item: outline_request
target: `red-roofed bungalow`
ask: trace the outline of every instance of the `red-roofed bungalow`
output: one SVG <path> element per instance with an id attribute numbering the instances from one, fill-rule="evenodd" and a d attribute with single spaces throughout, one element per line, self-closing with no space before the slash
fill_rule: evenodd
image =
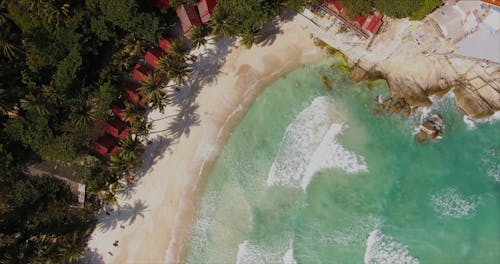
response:
<path id="1" fill-rule="evenodd" d="M 146 103 L 144 98 L 143 98 L 139 95 L 138 90 L 140 86 L 140 84 L 130 80 L 125 80 L 123 84 L 123 93 L 122 93 L 125 98 L 131 102 L 139 102 L 144 107 Z"/>
<path id="2" fill-rule="evenodd" d="M 152 4 L 154 7 L 162 9 L 166 9 L 165 10 L 169 8 L 170 6 L 170 0 L 154 0 Z"/>
<path id="3" fill-rule="evenodd" d="M 179 6 L 176 10 L 177 15 L 181 23 L 181 27 L 182 27 L 184 33 L 187 33 L 192 27 L 202 25 L 201 20 L 196 6 L 189 4 L 184 4 L 180 6 Z"/>
<path id="4" fill-rule="evenodd" d="M 364 23 L 362 27 L 367 31 L 373 34 L 376 34 L 380 28 L 383 22 L 382 23 L 383 14 L 379 13 L 380 12 L 375 12 L 374 14 L 369 16 L 368 18 Z"/>
<path id="5" fill-rule="evenodd" d="M 144 56 L 144 60 L 150 65 L 154 67 L 156 67 L 160 58 L 164 55 L 162 50 L 158 48 L 154 47 L 154 48 L 149 49 Z"/>
<path id="6" fill-rule="evenodd" d="M 148 74 L 149 74 L 150 70 L 147 66 L 138 63 L 133 67 L 132 76 L 136 81 L 140 82 L 145 79 Z"/>
<path id="7" fill-rule="evenodd" d="M 343 8 L 340 2 L 338 1 L 333 0 L 329 0 L 328 3 L 329 7 L 333 10 L 338 12 L 339 13 L 341 12 Z"/>
<path id="8" fill-rule="evenodd" d="M 112 107 L 112 111 L 114 114 L 114 115 L 123 120 L 124 117 L 123 112 L 124 111 L 123 106 L 119 106 L 119 105 L 114 104 L 110 107 Z"/>
<path id="9" fill-rule="evenodd" d="M 125 123 L 116 118 L 114 118 L 108 121 L 102 121 L 101 124 L 102 128 L 109 134 L 113 137 L 122 139 L 126 137 L 129 133 L 130 129 Z"/>
<path id="10" fill-rule="evenodd" d="M 109 135 L 104 135 L 104 136 L 100 138 L 96 141 L 91 144 L 95 151 L 96 151 L 103 156 L 107 158 L 111 155 L 115 153 L 119 150 L 119 146 L 117 146 L 117 139 Z"/>
<path id="11" fill-rule="evenodd" d="M 216 4 L 216 0 L 200 0 L 198 4 L 198 9 L 201 20 L 202 23 L 206 23 L 210 21 L 211 15 L 212 14 Z"/>
<path id="12" fill-rule="evenodd" d="M 367 20 L 367 16 L 359 16 L 353 19 L 352 20 L 353 23 L 358 24 L 359 27 L 362 27 L 366 21 Z"/>
<path id="13" fill-rule="evenodd" d="M 163 38 L 161 38 L 158 42 L 158 44 L 161 49 L 166 52 L 169 51 L 171 45 L 171 41 L 167 39 Z"/>

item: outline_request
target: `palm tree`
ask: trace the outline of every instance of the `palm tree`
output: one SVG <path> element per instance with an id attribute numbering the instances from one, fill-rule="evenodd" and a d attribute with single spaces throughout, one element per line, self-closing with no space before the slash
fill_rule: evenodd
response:
<path id="1" fill-rule="evenodd" d="M 46 106 L 46 101 L 44 97 L 39 94 L 34 94 L 30 92 L 30 93 L 27 94 L 25 98 L 20 99 L 20 103 L 22 108 L 28 111 L 31 111 L 43 116 L 47 115 L 49 112 L 48 108 Z"/>
<path id="2" fill-rule="evenodd" d="M 78 128 L 84 128 L 88 126 L 92 121 L 92 115 L 90 115 L 89 109 L 84 105 L 82 106 L 72 106 L 71 109 L 71 113 L 69 114 L 69 118 L 74 126 Z"/>
<path id="3" fill-rule="evenodd" d="M 59 26 L 60 23 L 63 18 L 68 18 L 69 16 L 69 11 L 70 5 L 66 3 L 64 3 L 61 7 L 53 6 L 49 8 L 50 10 L 47 14 L 46 19 L 48 23 L 52 24 L 52 22 L 55 22 L 56 26 Z"/>
<path id="4" fill-rule="evenodd" d="M 173 41 L 172 42 L 168 51 L 169 54 L 175 57 L 180 57 L 184 59 L 186 58 L 186 53 L 187 51 L 184 45 L 184 42 L 180 39 L 176 39 Z"/>
<path id="5" fill-rule="evenodd" d="M 156 73 L 152 72 L 141 82 L 141 86 L 138 90 L 139 94 L 148 102 L 151 103 L 151 107 L 154 109 L 159 109 L 162 114 L 167 103 L 167 94 L 163 89 L 160 84 L 160 79 Z"/>
<path id="6" fill-rule="evenodd" d="M 221 13 L 216 11 L 211 17 L 211 21 L 212 33 L 219 36 L 226 37 L 231 36 L 231 28 L 229 24 Z"/>
<path id="7" fill-rule="evenodd" d="M 161 76 L 174 81 L 178 86 L 184 83 L 186 78 L 192 70 L 191 67 L 184 58 L 176 56 L 168 56 L 168 55 L 161 58 L 158 63 L 158 71 Z"/>
<path id="8" fill-rule="evenodd" d="M 142 138 L 146 137 L 148 135 L 151 128 L 151 124 L 147 122 L 147 119 L 143 116 L 141 116 L 133 123 L 131 129 L 131 133 L 136 136 L 134 137 Z"/>
<path id="9" fill-rule="evenodd" d="M 206 36 L 207 36 L 209 32 L 207 27 L 206 25 L 202 25 L 200 26 L 196 26 L 191 29 L 190 35 L 189 37 L 194 47 L 198 48 L 202 46 L 206 45 L 207 41 Z"/>
<path id="10" fill-rule="evenodd" d="M 125 175 L 129 171 L 134 168 L 140 166 L 142 158 L 141 155 L 143 151 L 143 146 L 138 137 L 133 137 L 129 135 L 125 138 L 120 140 L 119 144 L 121 149 L 116 153 L 110 157 L 109 169 L 116 175 Z"/>
<path id="11" fill-rule="evenodd" d="M 130 123 L 134 123 L 137 117 L 140 115 L 144 114 L 145 109 L 141 106 L 139 102 L 135 101 L 136 102 L 131 102 L 125 101 L 125 107 L 122 113 L 123 115 L 123 120 Z"/>
<path id="12" fill-rule="evenodd" d="M 6 57 L 7 59 L 11 60 L 18 57 L 18 52 L 19 54 L 22 50 L 16 46 L 15 41 L 18 37 L 18 36 L 12 28 L 12 26 L 6 19 L 4 23 L 0 23 L 1 24 L 0 31 L 0 48 L 2 55 Z"/>

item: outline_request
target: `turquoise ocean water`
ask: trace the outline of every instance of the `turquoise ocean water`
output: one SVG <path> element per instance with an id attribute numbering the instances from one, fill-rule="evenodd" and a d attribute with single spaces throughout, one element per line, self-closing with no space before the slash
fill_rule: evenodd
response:
<path id="1" fill-rule="evenodd" d="M 256 100 L 229 139 L 209 176 L 199 207 L 191 234 L 187 263 L 500 263 L 500 124 L 479 123 L 475 129 L 468 129 L 451 98 L 445 98 L 432 109 L 443 114 L 445 122 L 444 138 L 432 143 L 417 144 L 412 134 L 419 118 L 372 114 L 374 96 L 389 94 L 384 81 L 355 84 L 338 68 L 331 68 L 333 59 L 314 65 L 303 67 L 283 76 L 267 88 Z M 320 80 L 321 75 L 327 75 L 335 88 L 331 91 L 325 90 Z"/>

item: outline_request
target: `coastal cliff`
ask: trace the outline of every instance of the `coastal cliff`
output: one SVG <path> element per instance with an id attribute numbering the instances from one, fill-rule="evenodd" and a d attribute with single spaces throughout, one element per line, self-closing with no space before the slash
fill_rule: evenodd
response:
<path id="1" fill-rule="evenodd" d="M 440 97 L 451 91 L 455 96 L 456 103 L 464 113 L 472 119 L 480 119 L 489 117 L 500 110 L 500 65 L 492 62 L 476 60 L 457 55 L 453 46 L 445 41 L 428 21 L 409 21 L 405 19 L 396 19 L 384 18 L 384 24 L 377 35 L 371 41 L 358 37 L 352 32 L 343 32 L 337 22 L 323 27 L 318 25 L 325 25 L 325 17 L 320 24 L 308 18 L 299 16 L 296 20 L 303 27 L 311 31 L 316 37 L 344 54 L 350 69 L 351 78 L 356 81 L 382 78 L 388 81 L 393 98 L 404 98 L 412 107 L 427 106 L 433 104 L 429 97 L 434 96 Z M 426 42 L 424 46 L 412 36 L 416 34 L 424 36 Z"/>

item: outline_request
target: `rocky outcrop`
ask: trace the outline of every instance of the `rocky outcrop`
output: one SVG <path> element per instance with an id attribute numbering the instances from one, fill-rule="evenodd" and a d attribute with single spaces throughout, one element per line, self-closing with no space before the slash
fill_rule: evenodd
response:
<path id="1" fill-rule="evenodd" d="M 484 98 L 478 93 L 469 87 L 465 86 L 458 86 L 453 89 L 453 91 L 455 94 L 455 98 L 456 102 L 460 109 L 470 117 L 474 119 L 484 118 L 492 115 L 497 110 L 499 110 L 498 105 L 496 107 L 490 104 L 488 101 L 495 98 L 487 97 L 488 99 Z"/>
<path id="2" fill-rule="evenodd" d="M 443 136 L 444 124 L 442 116 L 438 114 L 433 114 L 426 118 L 423 122 L 418 128 L 418 131 L 416 135 L 416 141 L 419 143 L 426 141 L 434 140 L 440 138 Z"/>

